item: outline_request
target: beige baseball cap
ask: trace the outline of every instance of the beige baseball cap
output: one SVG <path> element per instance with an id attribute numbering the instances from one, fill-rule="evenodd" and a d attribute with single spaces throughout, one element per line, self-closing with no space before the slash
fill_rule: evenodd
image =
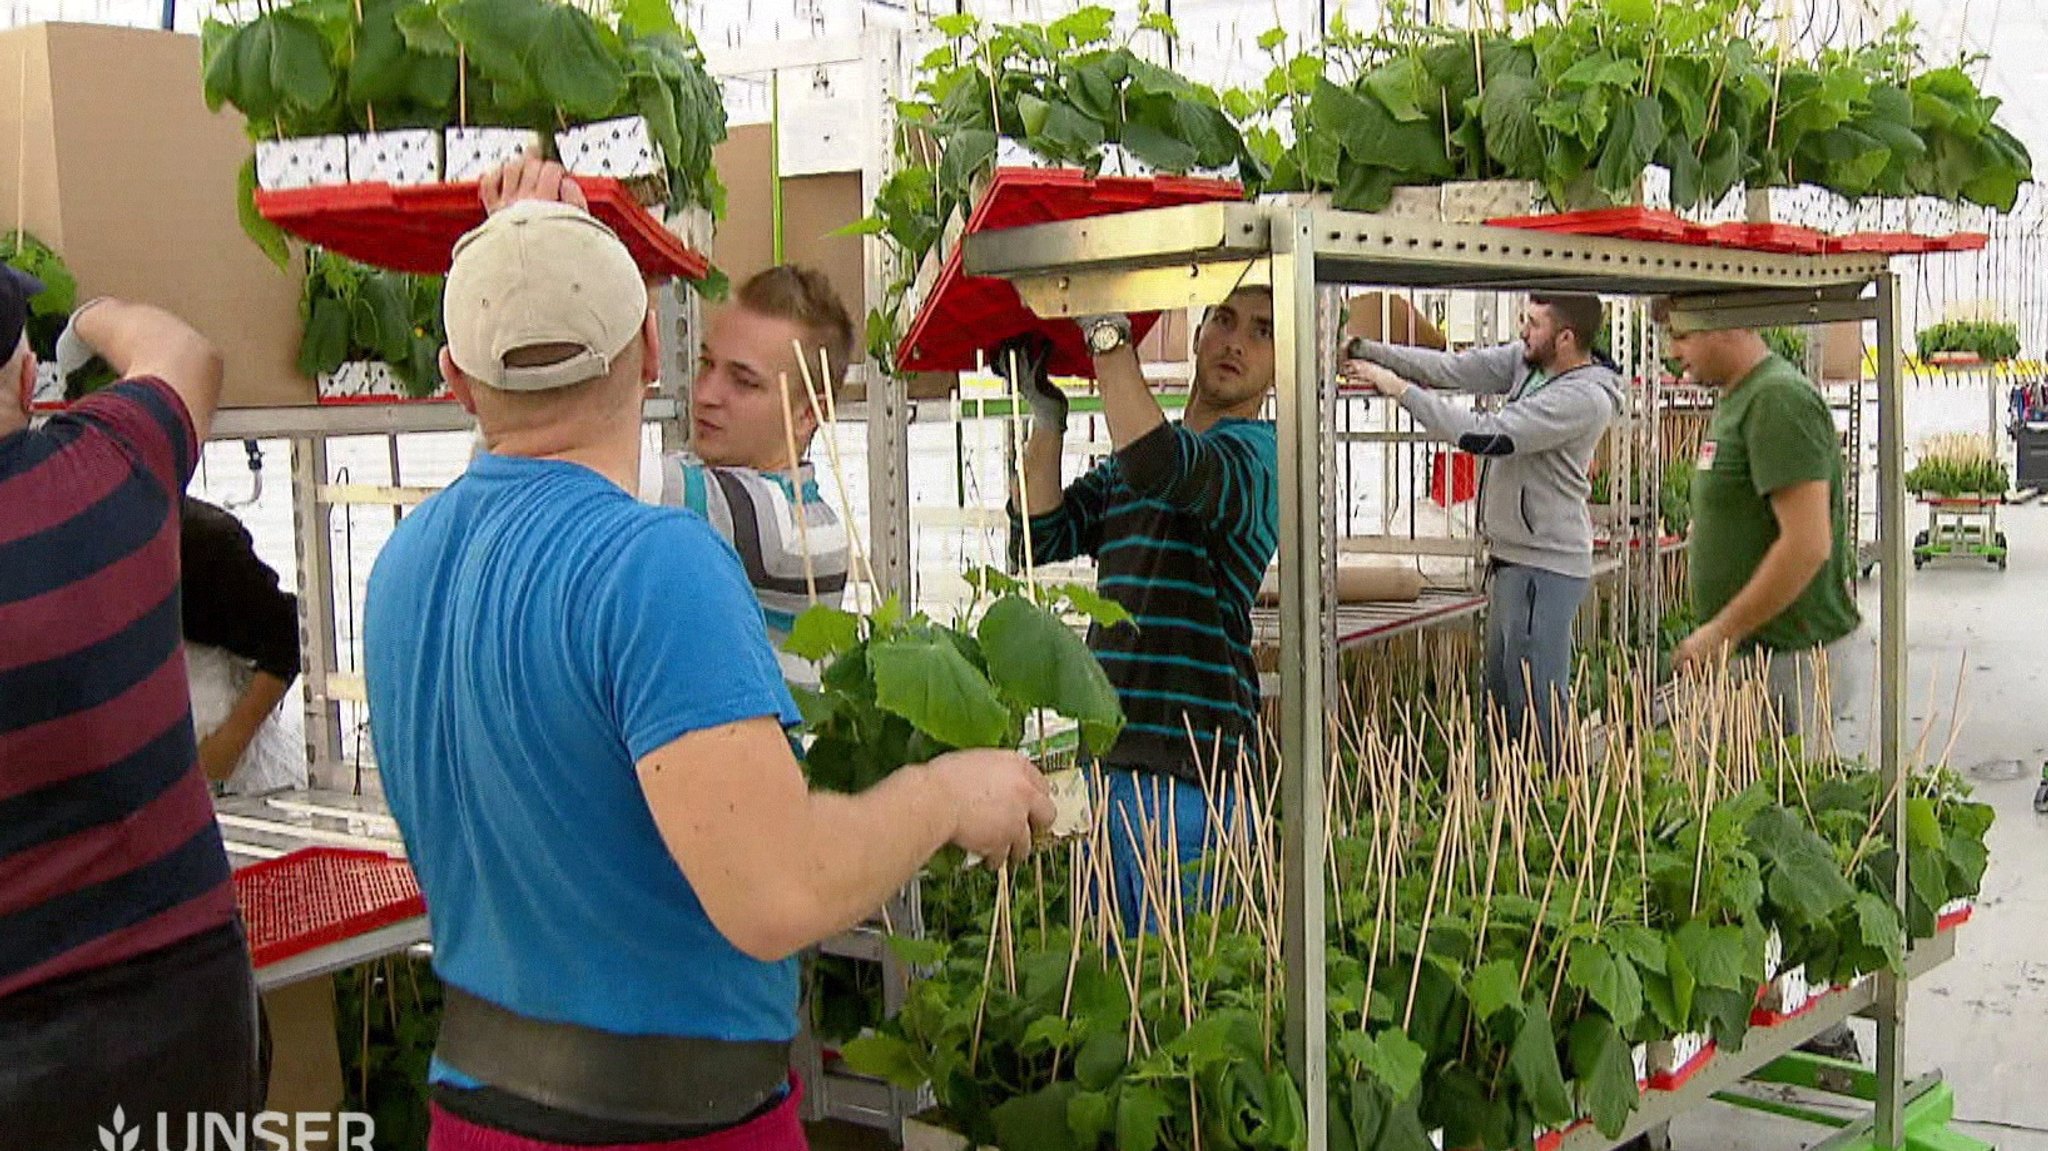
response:
<path id="1" fill-rule="evenodd" d="M 642 328 L 649 306 L 646 282 L 626 247 L 610 229 L 585 211 L 561 202 L 518 201 L 496 212 L 457 242 L 444 291 L 443 309 L 450 356 L 463 373 L 483 384 L 507 391 L 538 391 L 568 386 L 602 376 Z M 507 365 L 505 357 L 518 349 L 557 344 L 579 350 L 556 362 L 529 366 Z"/>

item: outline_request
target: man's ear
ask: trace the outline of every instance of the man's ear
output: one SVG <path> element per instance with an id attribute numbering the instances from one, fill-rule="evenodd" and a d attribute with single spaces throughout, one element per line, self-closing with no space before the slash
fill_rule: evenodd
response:
<path id="1" fill-rule="evenodd" d="M 641 335 L 645 353 L 641 370 L 641 377 L 643 384 L 653 385 L 659 381 L 661 369 L 662 347 L 657 313 L 651 307 L 644 319 Z"/>
<path id="2" fill-rule="evenodd" d="M 31 413 L 35 393 L 37 372 L 37 360 L 33 352 L 20 356 L 20 374 L 17 382 L 19 408 L 25 416 Z M 24 336 L 24 350 L 26 345 Z"/>
<path id="3" fill-rule="evenodd" d="M 456 366 L 449 351 L 444 347 L 440 352 L 438 357 L 440 372 L 451 393 L 463 409 L 473 416 L 477 415 L 471 381 Z"/>

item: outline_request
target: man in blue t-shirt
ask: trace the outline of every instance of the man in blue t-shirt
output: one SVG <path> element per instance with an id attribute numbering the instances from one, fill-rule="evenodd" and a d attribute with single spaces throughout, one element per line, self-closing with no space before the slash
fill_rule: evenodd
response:
<path id="1" fill-rule="evenodd" d="M 947 842 L 1001 861 L 1021 859 L 1054 812 L 1041 776 L 1015 752 L 961 752 L 906 769 L 859 797 L 808 793 L 784 730 L 797 719 L 739 561 L 701 516 L 636 502 L 641 398 L 660 361 L 656 327 L 643 278 L 622 243 L 590 214 L 558 165 L 523 159 L 482 182 L 488 221 L 458 243 L 445 291 L 444 377 L 481 424 L 489 452 L 394 531 L 371 576 L 364 639 L 373 736 L 387 794 L 427 900 L 447 1003 L 433 1073 L 436 1148 L 665 1143 L 726 1131 L 756 1147 L 801 1148 L 786 1052 L 798 1026 L 794 952 L 868 915 Z"/>

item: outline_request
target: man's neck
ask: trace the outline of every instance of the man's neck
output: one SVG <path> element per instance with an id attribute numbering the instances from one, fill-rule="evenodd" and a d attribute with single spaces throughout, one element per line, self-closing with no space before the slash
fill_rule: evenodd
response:
<path id="1" fill-rule="evenodd" d="M 1536 366 L 1547 377 L 1552 378 L 1592 363 L 1592 356 L 1582 352 L 1569 356 L 1557 356 L 1545 363 Z"/>
<path id="2" fill-rule="evenodd" d="M 637 426 L 630 435 L 611 435 L 595 441 L 579 443 L 564 443 L 544 431 L 511 433 L 489 443 L 491 453 L 508 457 L 542 459 L 576 464 L 596 472 L 630 494 L 637 494 L 639 486 L 639 455 L 641 448 Z"/>
<path id="3" fill-rule="evenodd" d="M 1770 349 L 1759 342 L 1758 347 L 1746 351 L 1732 364 L 1726 380 L 1722 382 L 1722 389 L 1726 392 L 1732 392 L 1751 376 L 1756 370 L 1771 354 Z"/>
<path id="4" fill-rule="evenodd" d="M 1193 432 L 1201 432 L 1226 419 L 1257 419 L 1264 406 L 1265 396 L 1261 395 L 1227 406 L 1213 403 L 1197 383 L 1192 391 L 1181 421 L 1182 426 Z"/>

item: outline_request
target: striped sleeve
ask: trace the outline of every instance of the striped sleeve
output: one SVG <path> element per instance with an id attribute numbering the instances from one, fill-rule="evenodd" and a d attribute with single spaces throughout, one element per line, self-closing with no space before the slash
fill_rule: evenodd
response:
<path id="1" fill-rule="evenodd" d="M 1063 489 L 1061 505 L 1050 512 L 1029 518 L 1030 559 L 1036 564 L 1065 562 L 1083 555 L 1094 556 L 1102 543 L 1102 522 L 1109 506 L 1113 461 L 1102 462 Z M 1008 509 L 1011 530 L 1010 559 L 1013 567 L 1022 568 L 1025 557 L 1025 521 L 1013 504 Z"/>
<path id="2" fill-rule="evenodd" d="M 1117 457 L 1134 492 L 1162 500 L 1228 534 L 1256 533 L 1265 519 L 1277 519 L 1277 438 L 1272 424 L 1260 421 L 1232 421 L 1200 434 L 1167 422 L 1119 450 Z"/>
<path id="3" fill-rule="evenodd" d="M 94 427 L 117 443 L 138 469 L 171 493 L 183 493 L 197 466 L 198 446 L 194 429 L 182 400 L 168 384 L 151 377 L 120 381 L 87 397 L 54 420 L 72 420 Z"/>

